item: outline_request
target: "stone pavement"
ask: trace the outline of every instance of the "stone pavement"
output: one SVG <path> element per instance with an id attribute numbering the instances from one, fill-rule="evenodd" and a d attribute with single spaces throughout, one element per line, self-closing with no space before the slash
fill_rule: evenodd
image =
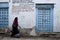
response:
<path id="1" fill-rule="evenodd" d="M 60 40 L 60 38 L 54 38 L 42 37 L 25 37 L 17 38 L 5 37 L 0 37 L 0 40 Z"/>
<path id="2" fill-rule="evenodd" d="M 23 37 L 17 38 L 13 38 L 4 34 L 0 34 L 0 40 L 60 40 L 60 37 L 47 37 L 41 36 L 37 37 L 33 36 L 35 37 Z"/>

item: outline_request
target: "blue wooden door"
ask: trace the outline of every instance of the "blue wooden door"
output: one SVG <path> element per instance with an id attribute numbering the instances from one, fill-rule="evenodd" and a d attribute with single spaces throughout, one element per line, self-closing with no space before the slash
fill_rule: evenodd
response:
<path id="1" fill-rule="evenodd" d="M 40 9 L 40 7 L 36 8 L 36 31 L 39 32 L 53 32 L 53 8 L 49 7 L 48 8 L 45 4 L 43 8 L 43 5 Z M 48 4 L 48 6 L 49 6 L 49 5 Z"/>
<path id="2" fill-rule="evenodd" d="M 0 28 L 3 28 L 8 26 L 8 8 L 0 8 Z"/>
<path id="3" fill-rule="evenodd" d="M 1 3 L 0 6 L 1 4 L 0 9 L 0 28 L 4 28 L 8 27 L 8 19 L 9 13 L 8 15 L 9 10 L 8 12 L 8 6 L 7 5 L 9 4 L 5 3 Z M 5 6 L 4 7 L 4 5 L 5 5 Z"/>

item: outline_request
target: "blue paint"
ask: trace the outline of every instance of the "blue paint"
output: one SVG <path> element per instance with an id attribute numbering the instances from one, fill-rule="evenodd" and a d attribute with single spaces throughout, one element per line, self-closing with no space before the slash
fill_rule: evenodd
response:
<path id="1" fill-rule="evenodd" d="M 36 10 L 36 32 L 53 32 L 53 5 L 37 5 Z"/>
<path id="2" fill-rule="evenodd" d="M 9 13 L 8 7 L 8 3 L 0 3 L 1 7 L 0 5 L 0 28 L 4 28 L 8 27 L 8 26 L 9 21 L 8 23 L 9 17 L 8 19 L 9 15 L 8 13 Z"/>
<path id="3" fill-rule="evenodd" d="M 9 3 L 7 2 L 0 2 L 0 8 L 7 7 L 9 7 Z"/>

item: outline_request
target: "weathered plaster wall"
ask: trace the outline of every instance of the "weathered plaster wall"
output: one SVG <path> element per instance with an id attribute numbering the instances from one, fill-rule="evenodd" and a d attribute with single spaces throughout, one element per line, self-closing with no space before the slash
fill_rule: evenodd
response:
<path id="1" fill-rule="evenodd" d="M 10 1 L 8 0 L 0 0 L 0 2 L 9 2 L 9 27 L 13 26 L 12 25 L 12 23 L 15 17 L 17 16 L 19 20 L 18 19 L 19 23 L 19 27 L 20 26 L 23 28 L 31 28 L 36 25 L 36 15 L 35 17 L 36 13 L 35 11 L 33 12 L 28 12 L 30 13 L 23 12 L 22 14 L 20 11 L 18 15 L 13 15 L 12 11 L 11 13 L 12 9 L 12 5 L 11 0 Z M 54 17 L 54 25 L 53 26 L 54 32 L 60 32 L 60 0 L 34 0 L 32 1 L 36 3 L 34 4 L 39 3 L 53 3 L 54 5 L 54 13 L 53 11 Z"/>
<path id="2" fill-rule="evenodd" d="M 12 5 L 12 0 L 11 0 L 9 8 L 10 7 L 9 11 L 10 9 L 9 14 L 9 25 L 11 28 L 14 18 L 17 17 L 18 17 L 19 26 L 21 26 L 23 28 L 33 28 L 31 27 L 35 26 L 35 12 L 34 11 L 32 12 L 24 12 L 12 13 L 12 7 L 13 3 Z M 14 5 L 18 5 L 20 4 L 16 4 Z M 34 7 L 34 9 L 35 9 L 35 8 Z"/>
<path id="3" fill-rule="evenodd" d="M 12 23 L 15 16 L 18 16 L 19 20 L 19 25 L 23 28 L 31 28 L 36 25 L 36 8 L 34 13 L 28 12 L 30 13 L 23 12 L 18 14 L 20 15 L 12 15 L 11 11 L 10 14 L 11 14 L 10 16 L 10 20 L 9 23 L 10 21 L 9 25 L 11 26 Z M 54 5 L 54 9 L 53 14 L 54 16 L 53 17 L 54 21 L 53 26 L 53 31 L 56 32 L 60 32 L 60 24 L 59 26 L 60 22 L 60 5 L 59 7 L 60 3 L 60 0 L 34 0 L 32 1 L 36 4 L 37 3 L 53 3 Z M 13 4 L 10 4 L 10 11 L 11 9 L 11 5 Z"/>
<path id="4" fill-rule="evenodd" d="M 0 0 L 0 2 L 9 2 L 9 0 Z"/>

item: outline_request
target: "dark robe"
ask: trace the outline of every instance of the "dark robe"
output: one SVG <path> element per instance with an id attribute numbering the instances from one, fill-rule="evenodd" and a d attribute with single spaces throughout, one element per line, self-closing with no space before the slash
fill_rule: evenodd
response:
<path id="1" fill-rule="evenodd" d="M 18 26 L 18 18 L 16 17 L 13 22 L 12 27 L 12 32 L 11 36 L 13 37 L 15 35 L 19 33 Z"/>

